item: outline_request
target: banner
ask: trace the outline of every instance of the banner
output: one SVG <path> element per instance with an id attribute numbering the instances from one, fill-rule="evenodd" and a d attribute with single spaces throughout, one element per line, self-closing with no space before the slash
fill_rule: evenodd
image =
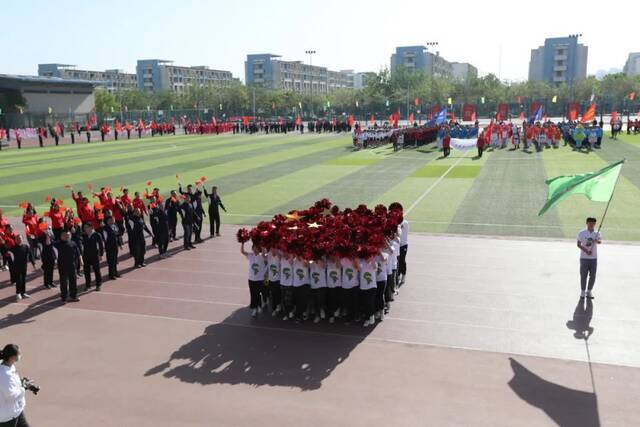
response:
<path id="1" fill-rule="evenodd" d="M 533 102 L 530 106 L 530 115 L 535 115 L 538 110 L 540 106 L 540 103 L 538 102 Z"/>
<path id="2" fill-rule="evenodd" d="M 463 139 L 455 138 L 451 138 L 450 144 L 452 148 L 461 151 L 467 151 L 476 148 L 477 138 Z"/>
<path id="3" fill-rule="evenodd" d="M 497 105 L 497 115 L 496 120 L 506 120 L 508 119 L 509 111 L 509 105 L 504 103 L 502 103 Z"/>
<path id="4" fill-rule="evenodd" d="M 462 114 L 462 120 L 465 121 L 473 121 L 476 119 L 474 118 L 476 111 L 476 105 L 474 104 L 465 104 L 463 105 Z"/>
<path id="5" fill-rule="evenodd" d="M 580 103 L 576 102 L 572 102 L 567 104 L 566 117 L 569 120 L 573 121 L 577 120 L 579 115 L 580 115 Z"/>

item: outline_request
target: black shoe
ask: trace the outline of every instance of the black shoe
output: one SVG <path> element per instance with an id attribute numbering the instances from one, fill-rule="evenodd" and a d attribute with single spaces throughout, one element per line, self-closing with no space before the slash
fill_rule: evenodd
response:
<path id="1" fill-rule="evenodd" d="M 47 289 L 50 289 L 51 288 L 50 285 L 46 284 L 43 286 Z"/>
<path id="2" fill-rule="evenodd" d="M 58 288 L 58 285 L 54 284 L 50 284 L 50 286 L 49 284 L 50 288 Z"/>
<path id="3" fill-rule="evenodd" d="M 61 300 L 61 301 L 64 305 L 67 301 L 67 298 L 66 297 L 62 297 Z"/>
<path id="4" fill-rule="evenodd" d="M 221 237 L 221 234 L 220 233 L 216 233 L 216 236 Z"/>
<path id="5" fill-rule="evenodd" d="M 191 249 L 191 247 L 190 246 L 182 248 L 187 251 L 190 251 Z"/>
<path id="6" fill-rule="evenodd" d="M 75 297 L 73 297 L 69 298 L 69 301 L 72 302 L 78 302 L 80 301 L 79 298 Z"/>
<path id="7" fill-rule="evenodd" d="M 85 285 L 85 292 L 87 292 L 91 289 L 91 285 Z"/>
<path id="8" fill-rule="evenodd" d="M 141 267 L 146 267 L 147 264 L 145 263 L 140 264 Z"/>
<path id="9" fill-rule="evenodd" d="M 116 276 L 109 276 L 109 280 L 116 280 Z"/>
<path id="10" fill-rule="evenodd" d="M 115 276 L 116 278 L 120 278 L 122 276 L 118 273 L 116 273 Z"/>
<path id="11" fill-rule="evenodd" d="M 196 249 L 196 246 L 195 245 L 191 245 L 190 248 L 192 249 Z"/>
<path id="12" fill-rule="evenodd" d="M 101 291 L 101 286 L 96 286 L 96 291 L 99 292 Z"/>

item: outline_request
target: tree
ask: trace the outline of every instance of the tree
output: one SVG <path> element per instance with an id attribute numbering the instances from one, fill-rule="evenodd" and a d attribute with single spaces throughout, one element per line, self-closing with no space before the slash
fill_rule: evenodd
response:
<path id="1" fill-rule="evenodd" d="M 120 110 L 120 106 L 116 99 L 114 95 L 103 89 L 96 89 L 94 93 L 95 103 L 95 108 L 98 113 L 105 114 L 109 114 Z"/>

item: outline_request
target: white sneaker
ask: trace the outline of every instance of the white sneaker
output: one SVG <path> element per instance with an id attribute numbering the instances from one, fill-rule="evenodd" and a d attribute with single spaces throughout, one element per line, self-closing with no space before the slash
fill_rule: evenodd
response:
<path id="1" fill-rule="evenodd" d="M 18 294 L 16 294 L 16 301 L 20 301 L 22 299 L 22 295 Z"/>
<path id="2" fill-rule="evenodd" d="M 324 320 L 326 317 L 325 311 L 322 307 L 320 310 L 320 318 Z"/>
<path id="3" fill-rule="evenodd" d="M 262 307 L 259 306 L 257 309 L 257 313 L 260 314 L 262 313 Z"/>
<path id="4" fill-rule="evenodd" d="M 22 298 L 28 299 L 26 298 L 31 298 L 31 296 L 29 295 L 30 294 L 24 293 L 22 294 Z"/>
<path id="5" fill-rule="evenodd" d="M 316 324 L 320 322 L 320 320 L 321 320 L 319 316 L 315 316 L 315 319 L 314 317 L 313 323 L 317 323 Z"/>
<path id="6" fill-rule="evenodd" d="M 295 317 L 295 313 L 292 311 L 291 311 L 288 316 L 290 318 L 288 319 L 293 319 Z"/>
<path id="7" fill-rule="evenodd" d="M 585 291 L 582 291 L 581 294 L 581 298 L 585 298 L 587 295 Z"/>
<path id="8" fill-rule="evenodd" d="M 255 318 L 257 315 L 257 311 L 256 309 L 252 309 L 251 314 L 251 316 Z"/>
<path id="9" fill-rule="evenodd" d="M 595 298 L 592 292 L 590 291 L 588 291 L 587 294 L 587 298 L 592 299 L 594 299 Z"/>
<path id="10" fill-rule="evenodd" d="M 330 317 L 329 319 L 329 323 L 332 324 L 335 322 L 335 318 L 334 317 Z"/>
<path id="11" fill-rule="evenodd" d="M 374 325 L 375 323 L 375 319 L 373 315 L 371 315 L 368 320 L 370 325 Z"/>
<path id="12" fill-rule="evenodd" d="M 376 310 L 375 317 L 376 320 L 380 320 L 381 318 L 381 314 L 382 314 L 380 310 L 378 310 L 377 312 Z"/>
<path id="13" fill-rule="evenodd" d="M 368 318 L 364 323 L 363 326 L 363 327 L 367 328 L 366 327 L 370 326 L 370 322 Z"/>

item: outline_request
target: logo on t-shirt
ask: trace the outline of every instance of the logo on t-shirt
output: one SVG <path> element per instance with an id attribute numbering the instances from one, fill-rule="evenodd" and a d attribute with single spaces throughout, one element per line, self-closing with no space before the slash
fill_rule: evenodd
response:
<path id="1" fill-rule="evenodd" d="M 332 279 L 334 284 L 337 283 L 338 279 L 338 273 L 336 271 L 332 271 L 329 273 L 329 277 Z"/>
<path id="2" fill-rule="evenodd" d="M 345 273 L 349 280 L 352 280 L 354 272 L 353 273 L 353 269 L 349 268 L 348 267 L 345 271 Z"/>
<path id="3" fill-rule="evenodd" d="M 251 270 L 252 270 L 254 275 L 257 275 L 259 270 L 259 268 L 258 264 L 254 263 L 251 266 Z"/>
<path id="4" fill-rule="evenodd" d="M 594 239 L 592 237 L 588 237 L 586 241 L 586 245 L 587 247 L 591 247 L 593 245 Z"/>
<path id="5" fill-rule="evenodd" d="M 370 272 L 366 272 L 363 276 L 367 283 L 368 284 L 370 284 L 372 281 L 372 276 Z"/>
<path id="6" fill-rule="evenodd" d="M 301 269 L 296 269 L 296 273 L 299 279 L 299 280 L 303 280 L 304 278 L 304 271 Z"/>
<path id="7" fill-rule="evenodd" d="M 271 264 L 270 267 L 271 272 L 273 276 L 277 275 L 278 270 L 278 266 L 274 264 Z"/>
<path id="8" fill-rule="evenodd" d="M 282 271 L 284 275 L 287 280 L 290 278 L 291 272 L 290 268 L 284 268 Z"/>
<path id="9" fill-rule="evenodd" d="M 318 284 L 319 280 L 319 278 L 320 274 L 317 272 L 312 273 L 311 275 L 313 279 L 315 284 Z"/>

